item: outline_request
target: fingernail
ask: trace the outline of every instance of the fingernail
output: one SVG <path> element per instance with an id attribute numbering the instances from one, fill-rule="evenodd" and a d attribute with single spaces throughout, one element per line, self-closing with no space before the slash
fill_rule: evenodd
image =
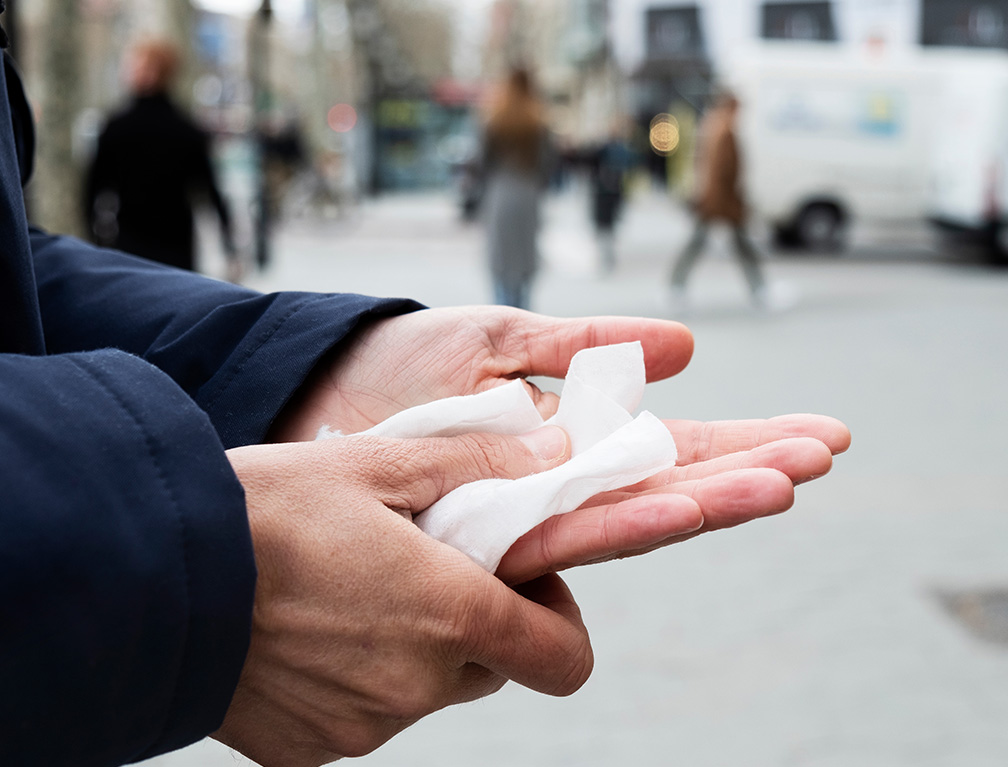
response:
<path id="1" fill-rule="evenodd" d="M 565 455 L 567 447 L 567 435 L 562 429 L 556 426 L 546 426 L 518 437 L 530 450 L 534 454 L 539 458 L 546 461 L 555 461 Z"/>
<path id="2" fill-rule="evenodd" d="M 797 486 L 816 480 L 826 475 L 828 471 L 817 474 L 813 474 L 799 479 L 794 481 L 793 484 Z"/>

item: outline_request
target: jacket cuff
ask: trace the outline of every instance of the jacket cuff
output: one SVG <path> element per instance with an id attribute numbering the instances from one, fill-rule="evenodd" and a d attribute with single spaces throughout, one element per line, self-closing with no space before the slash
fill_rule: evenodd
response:
<path id="1" fill-rule="evenodd" d="M 347 294 L 288 293 L 277 297 L 270 309 L 271 317 L 264 317 L 263 331 L 247 337 L 231 359 L 198 394 L 197 401 L 215 424 L 225 447 L 262 443 L 273 421 L 323 357 L 358 329 L 378 319 L 424 309 L 420 303 L 406 299 L 386 299 Z"/>

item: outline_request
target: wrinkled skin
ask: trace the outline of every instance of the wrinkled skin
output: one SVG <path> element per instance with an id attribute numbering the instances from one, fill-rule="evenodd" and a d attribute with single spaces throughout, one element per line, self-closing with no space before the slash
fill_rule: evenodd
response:
<path id="1" fill-rule="evenodd" d="M 515 542 L 492 577 L 458 552 L 425 536 L 408 519 L 457 486 L 484 477 L 518 477 L 549 468 L 569 458 L 569 441 L 553 427 L 522 437 L 475 435 L 446 439 L 390 440 L 362 437 L 312 442 L 322 424 L 350 433 L 361 431 L 408 407 L 448 396 L 473 393 L 532 375 L 563 377 L 572 356 L 581 348 L 640 339 L 649 381 L 673 376 L 688 363 L 694 345 L 688 329 L 674 322 L 630 318 L 550 319 L 510 308 L 426 310 L 377 322 L 321 364 L 274 426 L 270 444 L 228 451 L 245 491 L 259 572 L 250 652 L 219 738 L 262 764 L 306 767 L 370 751 L 421 717 L 445 706 L 491 694 L 509 678 L 545 694 L 569 694 L 585 682 L 593 665 L 590 644 L 577 607 L 556 570 L 633 555 L 790 508 L 796 484 L 822 476 L 851 439 L 845 425 L 824 416 L 794 415 L 767 420 L 713 422 L 665 421 L 679 447 L 679 466 L 635 486 L 594 498 L 574 512 L 548 520 Z M 556 410 L 557 396 L 528 387 L 544 417 Z"/>
<path id="2" fill-rule="evenodd" d="M 473 435 L 448 439 L 390 440 L 362 437 L 299 444 L 254 446 L 229 450 L 229 459 L 244 486 L 258 570 L 251 645 L 238 687 L 217 738 L 264 765 L 309 766 L 367 753 L 419 718 L 445 706 L 489 695 L 510 678 L 542 693 L 568 695 L 584 683 L 592 667 L 591 647 L 576 604 L 557 575 L 537 579 L 514 591 L 456 551 L 424 535 L 408 518 L 459 484 L 491 476 L 520 476 L 547 469 L 570 457 L 565 438 L 551 457 L 541 458 L 519 438 Z"/>
<path id="3" fill-rule="evenodd" d="M 477 393 L 517 378 L 533 376 L 563 377 L 574 354 L 583 348 L 640 340 L 649 382 L 674 376 L 688 364 L 693 350 L 693 337 L 685 326 L 671 321 L 623 317 L 556 319 L 501 306 L 427 310 L 384 320 L 371 326 L 320 368 L 279 422 L 272 436 L 279 441 L 312 440 L 323 423 L 349 434 L 363 430 L 408 407 L 449 396 Z M 834 455 L 848 448 L 851 434 L 841 422 L 825 416 L 793 415 L 764 420 L 711 422 L 665 421 L 680 448 L 678 467 L 633 489 L 637 492 L 609 494 L 592 500 L 577 512 L 549 520 L 519 540 L 502 562 L 496 574 L 512 585 L 550 571 L 637 554 L 696 535 L 788 509 L 794 503 L 793 486 L 828 473 Z M 545 418 L 555 413 L 558 397 L 529 384 L 529 390 Z"/>

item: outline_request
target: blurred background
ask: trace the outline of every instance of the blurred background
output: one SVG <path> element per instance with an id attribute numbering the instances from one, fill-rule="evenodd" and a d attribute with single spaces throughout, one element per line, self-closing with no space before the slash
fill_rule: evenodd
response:
<path id="1" fill-rule="evenodd" d="M 534 72 L 555 151 L 537 237 L 541 261 L 530 292 L 532 309 L 556 315 L 640 314 L 685 320 L 697 336 L 695 360 L 682 376 L 650 386 L 644 405 L 661 416 L 705 419 L 766 417 L 797 410 L 829 413 L 849 423 L 855 439 L 830 476 L 798 490 L 797 507 L 786 514 L 638 558 L 569 573 L 596 647 L 596 674 L 572 699 L 551 700 L 512 685 L 489 700 L 433 715 L 362 760 L 369 765 L 740 765 L 763 767 L 993 767 L 1008 764 L 1008 407 L 1008 0 L 825 0 L 818 2 L 606 0 L 8 0 L 5 21 L 35 109 L 39 132 L 37 172 L 29 190 L 31 218 L 48 228 L 89 236 L 80 193 L 106 119 L 128 99 L 122 65 L 132 41 L 148 35 L 171 39 L 182 53 L 173 98 L 211 137 L 212 163 L 233 217 L 235 254 L 220 244 L 210 208 L 197 215 L 198 270 L 263 290 L 300 289 L 411 296 L 434 307 L 491 301 L 485 253 L 481 126 L 497 82 L 518 62 Z M 669 272 L 692 232 L 701 126 L 716 96 L 727 88 L 737 96 L 740 181 L 767 288 L 766 300 L 752 306 L 728 236 L 716 227 L 689 283 L 688 300 L 669 295 Z M 611 228 L 598 225 L 601 156 L 612 141 L 619 142 L 618 213 Z M 233 766 L 247 761 L 209 740 L 150 763 L 159 767 Z"/>
<path id="2" fill-rule="evenodd" d="M 125 98 L 124 60 L 137 38 L 165 38 L 177 45 L 182 65 L 172 95 L 214 138 L 214 158 L 245 231 L 244 247 L 262 266 L 269 253 L 255 206 L 268 205 L 278 222 L 291 213 L 329 218 L 348 213 L 360 199 L 395 192 L 455 192 L 465 215 L 475 215 L 477 186 L 470 177 L 479 154 L 480 110 L 509 66 L 519 63 L 535 72 L 558 151 L 554 187 L 583 179 L 591 169 L 584 163 L 615 131 L 632 152 L 622 183 L 625 192 L 660 190 L 681 201 L 693 194 L 697 124 L 717 88 L 729 87 L 742 101 L 740 128 L 746 194 L 757 223 L 769 227 L 772 246 L 835 250 L 849 244 L 852 227 L 881 222 L 914 228 L 926 221 L 985 245 L 987 257 L 1003 261 L 1008 235 L 1000 224 L 1008 188 L 1005 147 L 1008 31 L 1004 3 L 967 0 L 841 0 L 816 2 L 581 0 L 524 3 L 517 0 L 375 0 L 181 0 L 167 4 L 141 0 L 14 0 L 6 15 L 40 122 L 38 166 L 31 192 L 34 218 L 45 227 L 85 234 L 78 189 L 105 119 Z"/>

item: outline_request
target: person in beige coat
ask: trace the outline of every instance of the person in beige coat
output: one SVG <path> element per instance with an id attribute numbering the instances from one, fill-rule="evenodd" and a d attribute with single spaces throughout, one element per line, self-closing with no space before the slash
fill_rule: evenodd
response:
<path id="1" fill-rule="evenodd" d="M 728 92 L 722 92 L 701 122 L 697 161 L 697 193 L 693 204 L 696 216 L 696 224 L 691 238 L 679 257 L 671 274 L 672 289 L 680 298 L 685 296 L 685 287 L 689 274 L 703 250 L 711 223 L 724 223 L 732 228 L 735 251 L 740 261 L 754 301 L 761 306 L 765 300 L 765 282 L 759 264 L 759 254 L 745 231 L 746 207 L 740 187 L 741 163 L 735 129 L 739 105 L 737 98 Z"/>
<path id="2" fill-rule="evenodd" d="M 483 136 L 482 169 L 485 186 L 483 215 L 486 229 L 488 257 L 496 303 L 524 309 L 529 308 L 531 286 L 539 265 L 537 239 L 541 216 L 541 201 L 552 167 L 552 145 L 544 114 L 545 106 L 537 95 L 530 71 L 516 67 L 508 75 L 490 109 Z"/>

